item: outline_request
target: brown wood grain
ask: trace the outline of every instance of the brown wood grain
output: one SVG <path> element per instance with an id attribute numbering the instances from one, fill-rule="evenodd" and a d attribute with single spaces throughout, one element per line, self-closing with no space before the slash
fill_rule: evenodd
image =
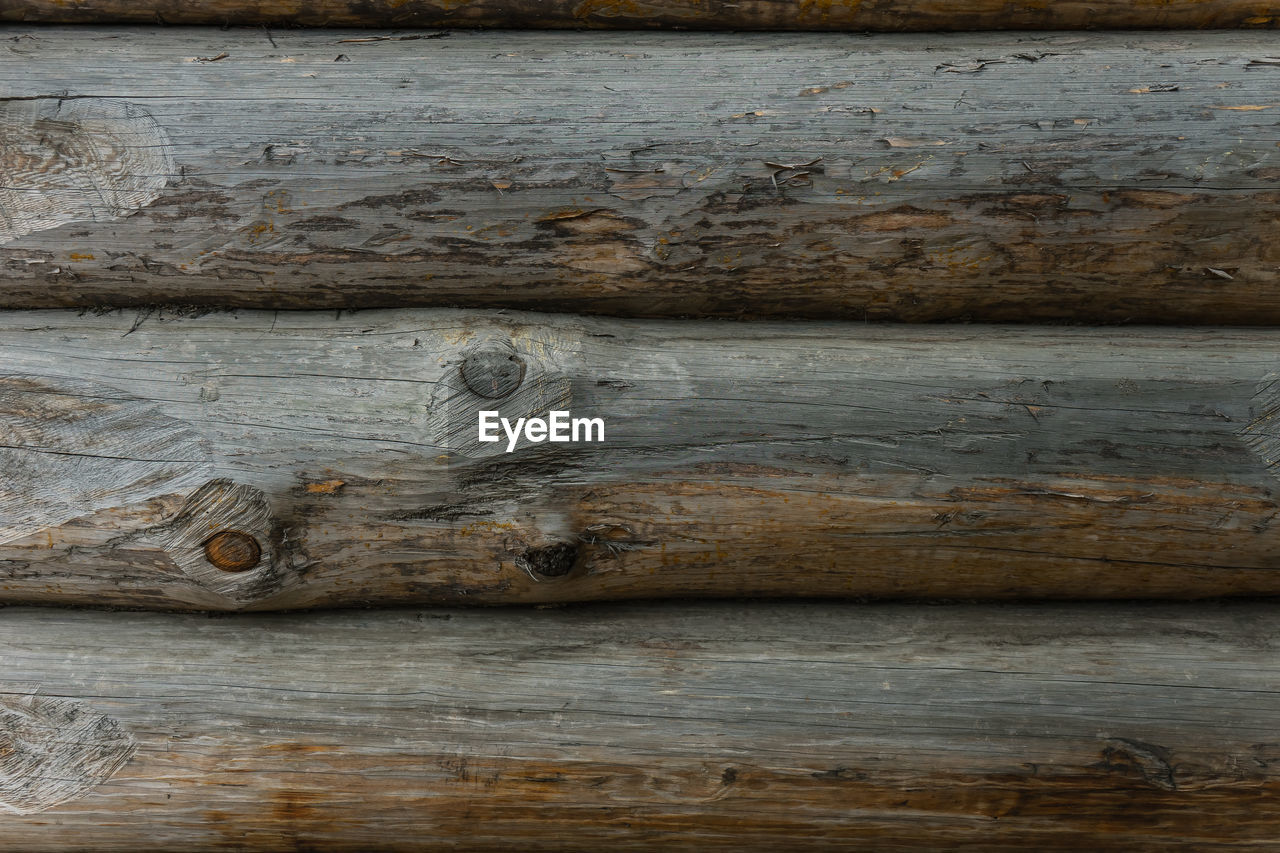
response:
<path id="1" fill-rule="evenodd" d="M 388 27 L 643 28 L 777 30 L 918 31 L 1016 29 L 1207 28 L 1271 28 L 1280 20 L 1272 3 L 1261 0 L 1146 0 L 960 0 L 715 0 L 371 0 L 73 0 L 7 0 L 0 8 L 0 20 L 33 22 Z"/>
<path id="2" fill-rule="evenodd" d="M 1280 157 L 1276 129 L 1280 67 L 1274 36 L 1264 33 L 782 34 L 478 32 L 387 34 L 364 31 L 24 27 L 0 45 L 0 307 L 177 304 L 264 308 L 467 306 L 646 316 L 802 316 L 820 319 L 1280 323 Z"/>
<path id="3" fill-rule="evenodd" d="M 220 617 L 9 609 L 0 614 L 0 721 L 32 721 L 31 707 L 58 709 L 22 729 L 27 755 L 59 757 L 26 773 L 21 788 L 76 785 L 75 796 L 15 814 L 5 808 L 10 766 L 0 757 L 0 846 L 14 850 L 292 850 L 772 850 L 780 845 L 825 850 L 1188 850 L 1271 849 L 1280 839 L 1277 767 L 1280 691 L 1274 609 L 1268 605 L 935 607 L 774 604 L 477 610 Z"/>
<path id="4" fill-rule="evenodd" d="M 430 310 L 350 312 L 218 312 L 176 317 L 159 312 L 12 312 L 0 316 L 0 460 L 6 473 L 0 497 L 0 602 L 201 609 L 263 609 L 420 603 L 499 604 L 678 596 L 969 597 L 1202 597 L 1280 594 L 1278 333 L 1266 330 L 884 327 L 859 324 L 675 322 Z M 553 409 L 603 422 L 603 443 L 479 442 L 479 411 L 495 411 L 514 422 Z M 221 535 L 240 541 L 235 553 L 211 546 Z M 490 395 L 502 379 L 513 389 L 504 398 Z"/>

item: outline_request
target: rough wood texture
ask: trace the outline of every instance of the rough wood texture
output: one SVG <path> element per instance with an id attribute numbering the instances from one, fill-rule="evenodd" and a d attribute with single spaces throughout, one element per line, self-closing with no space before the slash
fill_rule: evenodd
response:
<path id="1" fill-rule="evenodd" d="M 32 695 L 13 695 L 14 685 L 10 683 L 0 688 L 0 813 L 34 814 L 75 799 L 110 778 L 130 759 L 136 746 L 132 737 L 113 719 L 94 711 L 86 703 L 67 698 Z M 0 818 L 0 839 L 5 835 L 4 821 Z M 11 653 L 6 650 L 5 664 L 12 662 Z"/>
<path id="2" fill-rule="evenodd" d="M 546 602 L 667 595 L 961 596 L 1204 596 L 1280 593 L 1277 484 L 1280 332 L 1212 330 L 1101 330 L 981 327 L 869 327 L 859 324 L 753 324 L 747 341 L 742 324 L 591 319 L 418 310 L 335 314 L 246 312 L 177 319 L 144 313 L 16 312 L 0 316 L 0 464 L 0 601 L 147 607 L 261 609 L 353 604 Z M 479 443 L 478 412 L 491 409 L 510 419 L 544 415 L 549 408 L 604 421 L 604 443 Z M 260 553 L 252 568 L 217 565 L 219 533 L 252 539 Z M 477 395 L 502 380 L 513 389 L 503 398 Z"/>
<path id="3" fill-rule="evenodd" d="M 0 249 L 0 305 L 19 307 L 175 302 L 263 307 L 470 305 L 644 315 L 783 315 L 913 320 L 1074 318 L 1107 321 L 1280 323 L 1280 153 L 1276 130 L 1280 68 L 1274 36 L 1260 33 L 922 36 L 488 33 L 462 32 L 385 37 L 358 31 L 11 29 L 0 50 L 0 129 L 7 241 Z M 150 169 L 169 156 L 174 166 L 160 190 Z M 110 134 L 83 116 L 111 116 Z"/>
<path id="4" fill-rule="evenodd" d="M 1279 843 L 1280 668 L 1273 606 L 935 608 L 782 605 L 205 617 L 9 609 L 0 620 L 0 702 L 25 702 L 30 694 L 77 697 L 138 742 L 132 761 L 79 799 L 24 818 L 0 813 L 0 845 L 13 850 L 504 850 L 805 849 L 1045 851 L 1274 849 Z"/>
<path id="5" fill-rule="evenodd" d="M 537 28 L 651 28 L 890 31 L 1137 28 L 1274 28 L 1280 18 L 1268 0 L 1160 0 L 1154 3 L 1131 0 L 893 0 L 445 0 L 193 0 L 7 0 L 0 8 L 0 20 L 66 23 L 140 23 L 315 26 L 432 27 L 455 26 Z"/>

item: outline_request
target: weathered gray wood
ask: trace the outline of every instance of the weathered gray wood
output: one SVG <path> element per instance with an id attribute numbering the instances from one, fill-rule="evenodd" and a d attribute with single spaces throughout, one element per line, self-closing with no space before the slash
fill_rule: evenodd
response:
<path id="1" fill-rule="evenodd" d="M 889 31 L 1215 27 L 1276 27 L 1279 20 L 1271 3 L 1261 0 L 1162 0 L 1158 3 L 1141 3 L 1130 0 L 951 0 L 681 0 L 388 0 L 308 0 L 303 4 L 288 0 L 6 0 L 0 8 L 0 20 L 69 23 L 104 23 L 320 26 L 429 27 L 452 26 L 564 28 L 654 28 Z"/>
<path id="2" fill-rule="evenodd" d="M 544 602 L 671 595 L 966 596 L 1203 596 L 1280 593 L 1277 480 L 1280 332 L 1262 331 L 750 324 L 675 322 L 410 310 L 347 313 L 246 312 L 178 318 L 146 313 L 11 312 L 0 317 L 0 601 L 155 607 L 270 609 L 352 604 Z M 553 409 L 603 421 L 604 443 L 480 443 L 477 413 L 492 409 L 513 422 Z"/>
<path id="3" fill-rule="evenodd" d="M 229 617 L 14 610 L 0 611 L 0 727 L 9 719 L 3 708 L 56 702 L 105 719 L 102 729 L 136 740 L 132 760 L 78 798 L 23 816 L 0 812 L 0 845 L 11 850 L 349 850 L 490 849 L 571 850 L 735 849 L 1014 850 L 1273 849 L 1280 841 L 1280 813 L 1273 807 L 1279 786 L 1280 660 L 1274 607 L 843 607 L 783 604 Z M 105 737 L 51 730 L 20 745 L 71 766 L 92 766 Z M 38 771 L 19 780 L 26 787 L 45 781 Z"/>
<path id="4" fill-rule="evenodd" d="M 493 33 L 455 32 L 384 36 L 367 32 L 252 30 L 10 28 L 0 50 L 0 269 L 0 306 L 25 307 L 173 302 L 262 307 L 466 305 L 614 313 L 1016 320 L 1065 317 L 1113 321 L 1280 322 L 1280 156 L 1276 128 L 1280 72 L 1275 37 L 1262 33 L 917 36 Z"/>

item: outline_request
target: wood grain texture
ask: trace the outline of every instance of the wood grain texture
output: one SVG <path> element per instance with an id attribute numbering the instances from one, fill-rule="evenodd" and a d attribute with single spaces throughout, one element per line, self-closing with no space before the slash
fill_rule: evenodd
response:
<path id="1" fill-rule="evenodd" d="M 1280 673 L 1274 607 L 939 607 L 775 604 L 209 617 L 9 609 L 0 620 L 0 697 L 22 699 L 33 690 L 88 700 L 135 733 L 137 752 L 113 778 L 75 800 L 27 817 L 0 814 L 0 845 L 12 850 L 502 850 L 771 850 L 783 845 L 826 850 L 1268 850 L 1280 844 L 1280 816 L 1272 806 L 1279 787 Z"/>
<path id="2" fill-rule="evenodd" d="M 0 601 L 165 608 L 260 609 L 407 603 L 528 603 L 653 596 L 1194 597 L 1280 593 L 1277 485 L 1280 331 L 1208 329 L 1110 331 L 1021 327 L 870 327 L 860 324 L 756 323 L 676 322 L 409 310 L 346 313 L 240 312 L 176 318 L 154 313 L 11 312 L 0 317 L 0 362 L 15 374 L 0 420 L 8 476 L 1 484 Z M 478 442 L 479 411 L 494 410 L 513 422 L 558 408 L 603 422 L 605 441 L 593 443 Z M 253 569 L 231 572 L 209 561 L 210 538 L 225 532 L 251 538 L 261 554 Z M 523 378 L 500 400 L 474 393 L 462 367 L 483 352 L 471 383 L 519 358 Z"/>
<path id="3" fill-rule="evenodd" d="M 0 695 L 0 811 L 23 815 L 35 814 L 80 797 L 113 776 L 131 757 L 136 746 L 132 737 L 112 718 L 94 711 L 89 704 L 73 699 L 14 693 L 20 686 L 10 682 Z M 5 834 L 0 823 L 0 838 Z"/>
<path id="4" fill-rule="evenodd" d="M 0 248 L 0 305 L 11 307 L 183 303 L 274 308 L 460 305 L 643 315 L 761 315 L 915 320 L 1072 318 L 1106 322 L 1280 323 L 1280 150 L 1276 128 L 1280 68 L 1274 37 L 1264 33 L 887 35 L 454 32 L 385 36 L 367 31 L 12 28 L 0 48 L 0 97 L 15 108 L 0 113 L 0 142 L 51 175 L 70 155 L 40 148 L 30 117 L 101 101 L 124 105 L 168 141 L 173 173 L 155 198 L 107 221 L 68 223 L 13 237 Z M 6 166 L 3 179 L 34 187 L 46 178 Z"/>
<path id="5" fill-rule="evenodd" d="M 0 192 L 0 243 L 6 243 L 28 234 L 79 221 L 112 221 L 152 202 L 175 174 L 167 137 L 144 110 L 132 104 L 106 99 L 63 100 L 36 99 L 0 102 L 0 127 L 4 127 L 0 148 L 0 173 L 5 177 Z"/>
<path id="6" fill-rule="evenodd" d="M 636 28 L 890 31 L 1148 28 L 1273 28 L 1280 19 L 1272 3 L 1261 0 L 1167 0 L 1139 2 L 1132 0 L 962 0 L 721 0 L 305 0 L 7 0 L 0 8 L 0 20 L 66 23 L 101 23 L 407 27 Z"/>

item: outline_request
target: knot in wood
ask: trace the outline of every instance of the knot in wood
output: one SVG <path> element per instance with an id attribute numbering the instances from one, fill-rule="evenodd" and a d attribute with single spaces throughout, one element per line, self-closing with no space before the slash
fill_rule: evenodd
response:
<path id="1" fill-rule="evenodd" d="M 535 577 L 540 578 L 560 578 L 569 574 L 578 562 L 579 550 L 578 546 L 566 542 L 543 547 L 530 549 L 516 558 L 517 565 Z"/>
<path id="2" fill-rule="evenodd" d="M 261 547 L 254 537 L 244 532 L 233 530 L 225 530 L 215 534 L 203 543 L 205 555 L 209 563 L 224 571 L 237 573 L 251 570 L 259 564 L 262 554 Z"/>
<path id="3" fill-rule="evenodd" d="M 490 399 L 499 399 L 507 397 L 519 387 L 525 377 L 526 367 L 525 363 L 519 356 L 499 348 L 487 348 L 468 355 L 462 363 L 461 374 L 464 382 L 469 390 L 482 397 Z"/>

